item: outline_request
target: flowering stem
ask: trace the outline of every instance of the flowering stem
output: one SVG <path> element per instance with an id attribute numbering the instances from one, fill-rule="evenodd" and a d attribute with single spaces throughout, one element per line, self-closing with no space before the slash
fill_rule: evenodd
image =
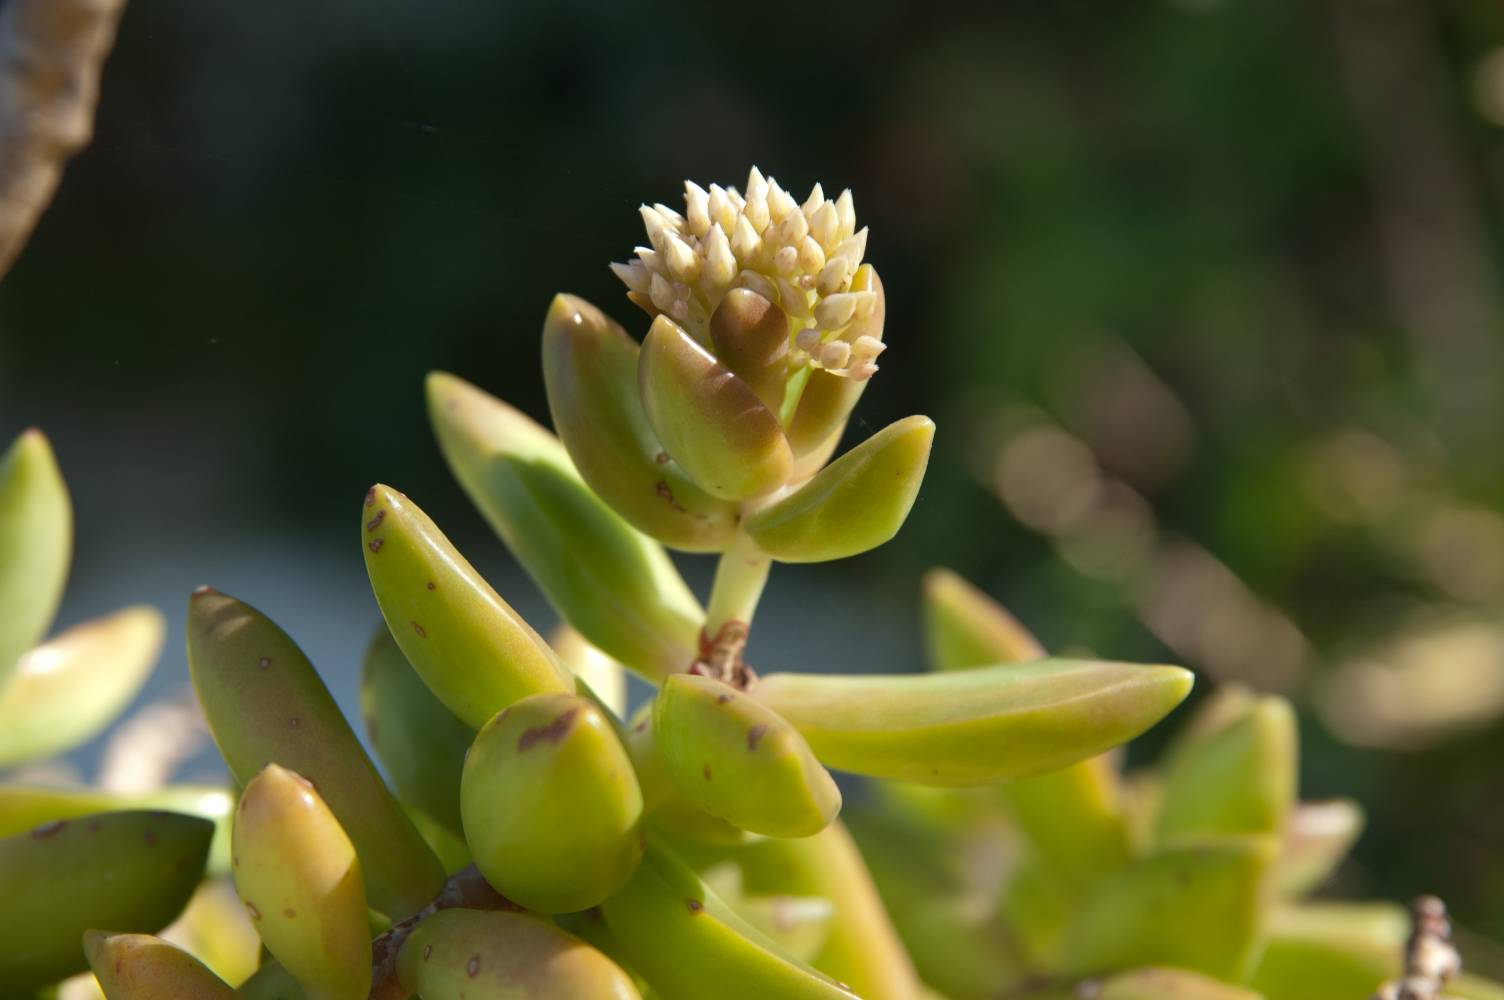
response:
<path id="1" fill-rule="evenodd" d="M 745 533 L 738 533 L 719 560 L 710 597 L 704 631 L 707 639 L 712 640 L 730 623 L 750 625 L 770 571 L 771 560 Z"/>

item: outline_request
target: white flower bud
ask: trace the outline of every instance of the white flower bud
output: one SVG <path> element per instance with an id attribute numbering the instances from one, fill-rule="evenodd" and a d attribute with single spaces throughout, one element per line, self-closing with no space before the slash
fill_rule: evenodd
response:
<path id="1" fill-rule="evenodd" d="M 665 268 L 659 254 L 655 251 L 646 247 L 635 247 L 634 252 L 645 268 L 651 273 L 665 273 Z"/>
<path id="2" fill-rule="evenodd" d="M 849 188 L 844 190 L 835 203 L 838 217 L 838 240 L 844 240 L 851 237 L 855 229 L 856 218 L 852 193 Z"/>
<path id="3" fill-rule="evenodd" d="M 733 206 L 724 189 L 718 185 L 712 184 L 709 192 L 707 209 L 710 220 L 721 225 L 723 230 L 729 233 L 733 230 L 736 220 L 737 211 Z"/>
<path id="4" fill-rule="evenodd" d="M 870 379 L 878 370 L 878 366 L 870 362 L 866 362 L 854 365 L 847 372 L 848 376 L 855 381 L 865 381 Z"/>
<path id="5" fill-rule="evenodd" d="M 826 261 L 824 253 L 818 243 L 806 234 L 798 244 L 798 265 L 800 270 L 812 275 L 817 274 L 824 268 Z M 794 217 L 803 218 L 797 212 Z"/>
<path id="6" fill-rule="evenodd" d="M 840 329 L 849 323 L 853 316 L 857 305 L 857 296 L 852 293 L 839 293 L 827 296 L 815 307 L 814 316 L 821 328 L 828 330 Z"/>
<path id="7" fill-rule="evenodd" d="M 681 238 L 670 233 L 666 238 L 666 245 L 664 255 L 670 273 L 682 282 L 691 282 L 697 278 L 700 270 L 700 257 Z"/>
<path id="8" fill-rule="evenodd" d="M 698 185 L 691 181 L 685 181 L 685 197 L 687 221 L 690 232 L 697 236 L 704 237 L 711 227 L 708 200 L 708 193 Z"/>
<path id="9" fill-rule="evenodd" d="M 847 260 L 850 272 L 854 273 L 861 263 L 865 255 L 868 232 L 868 228 L 864 227 L 859 231 L 841 242 L 832 256 L 840 256 Z"/>
<path id="10" fill-rule="evenodd" d="M 745 196 L 748 202 L 755 198 L 766 199 L 769 188 L 767 181 L 759 169 L 754 165 L 749 172 Z"/>
<path id="11" fill-rule="evenodd" d="M 766 188 L 754 192 L 750 192 L 747 197 L 746 205 L 743 211 L 742 217 L 748 220 L 754 230 L 760 234 L 769 227 L 770 213 L 767 202 Z"/>
<path id="12" fill-rule="evenodd" d="M 778 241 L 784 245 L 797 246 L 809 234 L 809 224 L 802 212 L 794 211 L 787 215 L 778 227 L 777 232 Z"/>
<path id="13" fill-rule="evenodd" d="M 872 361 L 886 349 L 886 345 L 876 338 L 869 335 L 864 335 L 857 338 L 853 344 L 851 362 L 855 365 Z"/>
<path id="14" fill-rule="evenodd" d="M 778 277 L 777 282 L 780 293 L 780 303 L 787 314 L 792 317 L 802 317 L 809 314 L 809 301 L 807 293 L 797 285 L 784 277 Z"/>
<path id="15" fill-rule="evenodd" d="M 673 287 L 661 274 L 653 273 L 650 282 L 649 296 L 654 305 L 662 311 L 670 312 L 675 300 Z"/>
<path id="16" fill-rule="evenodd" d="M 823 296 L 835 294 L 848 286 L 851 274 L 848 262 L 844 257 L 837 256 L 829 259 L 825 265 L 818 274 L 816 284 L 817 291 Z"/>
<path id="17" fill-rule="evenodd" d="M 737 263 L 729 241 L 723 229 L 716 223 L 711 228 L 706 241 L 708 245 L 705 272 L 706 277 L 718 288 L 723 288 L 729 285 L 736 275 Z"/>
<path id="18" fill-rule="evenodd" d="M 653 208 L 645 204 L 639 210 L 650 242 L 653 248 L 662 254 L 664 249 L 666 236 L 670 229 L 668 221 Z"/>
<path id="19" fill-rule="evenodd" d="M 775 303 L 779 303 L 779 294 L 777 286 L 770 279 L 755 271 L 743 269 L 737 277 L 735 286 L 747 288 Z"/>
<path id="20" fill-rule="evenodd" d="M 741 264 L 745 267 L 751 266 L 758 262 L 763 242 L 744 215 L 736 218 L 734 231 L 731 236 L 731 246 Z"/>
<path id="21" fill-rule="evenodd" d="M 798 204 L 790 194 L 770 178 L 769 185 L 768 205 L 772 219 L 776 222 L 781 222 L 793 215 L 802 215 L 798 210 Z"/>
<path id="22" fill-rule="evenodd" d="M 684 216 L 668 206 L 656 202 L 653 207 L 665 220 L 674 231 L 681 233 L 685 232 L 685 221 Z"/>
<path id="23" fill-rule="evenodd" d="M 810 221 L 811 233 L 827 252 L 833 251 L 838 244 L 839 217 L 838 213 L 833 203 L 825 202 L 814 214 Z"/>
<path id="24" fill-rule="evenodd" d="M 632 291 L 642 294 L 648 293 L 650 282 L 650 276 L 645 266 L 639 261 L 633 261 L 629 263 L 610 263 L 610 270 Z"/>
<path id="25" fill-rule="evenodd" d="M 821 345 L 821 332 L 814 328 L 806 328 L 799 331 L 795 338 L 796 346 L 810 354 L 816 353 Z"/>
<path id="26" fill-rule="evenodd" d="M 801 211 L 807 219 L 812 218 L 814 214 L 825 201 L 821 185 L 817 182 L 813 187 L 810 194 L 801 207 Z"/>
<path id="27" fill-rule="evenodd" d="M 846 367 L 851 354 L 851 345 L 841 340 L 836 340 L 825 344 L 820 348 L 818 359 L 820 365 L 827 369 L 842 369 Z"/>
<path id="28" fill-rule="evenodd" d="M 789 275 L 793 273 L 798 264 L 798 251 L 793 247 L 785 246 L 776 251 L 773 256 L 773 265 L 775 270 L 783 275 Z"/>

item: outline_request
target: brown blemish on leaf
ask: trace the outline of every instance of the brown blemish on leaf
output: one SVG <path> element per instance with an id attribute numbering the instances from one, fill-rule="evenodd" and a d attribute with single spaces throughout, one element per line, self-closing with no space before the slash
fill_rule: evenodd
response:
<path id="1" fill-rule="evenodd" d="M 768 728 L 767 724 L 759 724 L 750 728 L 747 733 L 747 744 L 749 752 L 756 750 L 760 741 L 766 733 Z"/>
<path id="2" fill-rule="evenodd" d="M 665 480 L 659 480 L 655 486 L 655 491 L 659 497 L 663 499 L 670 507 L 679 512 L 687 514 L 687 510 L 677 502 L 671 489 Z"/>
<path id="3" fill-rule="evenodd" d="M 369 532 L 376 530 L 383 522 L 386 511 L 387 510 L 383 509 L 378 511 L 373 518 L 366 523 L 366 530 Z"/>
<path id="4" fill-rule="evenodd" d="M 670 461 L 670 457 L 665 451 L 660 451 L 655 457 L 655 462 L 660 465 L 666 464 Z"/>
<path id="5" fill-rule="evenodd" d="M 294 716 L 289 719 L 289 724 L 290 728 L 297 728 L 301 725 L 301 721 L 300 717 Z"/>
<path id="6" fill-rule="evenodd" d="M 476 978 L 480 969 L 480 955 L 473 955 L 467 963 L 466 968 L 468 978 Z"/>
<path id="7" fill-rule="evenodd" d="M 426 630 L 416 621 L 410 621 L 411 624 L 416 634 L 421 638 L 426 638 L 427 636 Z"/>
<path id="8" fill-rule="evenodd" d="M 283 912 L 286 919 L 295 919 L 297 915 L 297 911 L 291 907 L 286 907 Z"/>
<path id="9" fill-rule="evenodd" d="M 431 956 L 433 948 L 432 944 L 426 944 L 423 949 L 422 954 L 422 959 L 427 962 Z"/>
<path id="10" fill-rule="evenodd" d="M 149 848 L 155 847 L 158 839 L 154 831 L 148 829 L 144 833 L 143 838 L 146 845 Z"/>
<path id="11" fill-rule="evenodd" d="M 261 920 L 261 913 L 256 905 L 251 901 L 247 900 L 244 905 L 248 913 L 253 920 Z"/>
<path id="12" fill-rule="evenodd" d="M 692 898 L 686 900 L 687 907 L 691 913 L 697 915 L 703 912 L 704 906 L 703 902 Z"/>
<path id="13" fill-rule="evenodd" d="M 272 660 L 269 656 L 264 656 L 259 658 L 257 664 L 258 670 L 267 670 L 271 666 Z"/>
<path id="14" fill-rule="evenodd" d="M 577 706 L 564 712 L 547 725 L 526 730 L 520 735 L 517 745 L 518 752 L 525 752 L 542 740 L 556 745 L 566 736 L 573 727 L 580 710 Z"/>
<path id="15" fill-rule="evenodd" d="M 712 780 L 712 772 L 709 765 L 705 764 L 703 767 L 703 776 L 706 781 Z"/>
<path id="16" fill-rule="evenodd" d="M 430 581 L 426 584 L 427 589 L 431 591 L 436 590 L 436 585 L 434 581 Z"/>
<path id="17" fill-rule="evenodd" d="M 374 485 L 369 488 L 365 497 L 365 506 L 370 507 L 374 505 L 376 494 L 376 488 Z"/>
<path id="18" fill-rule="evenodd" d="M 373 554 L 378 553 L 384 543 L 384 538 L 375 538 L 368 543 L 368 547 Z"/>
<path id="19" fill-rule="evenodd" d="M 32 837 L 38 839 L 44 839 L 52 837 L 61 831 L 67 824 L 67 820 L 58 820 L 34 828 L 31 832 Z"/>
<path id="20" fill-rule="evenodd" d="M 733 699 L 733 695 L 726 693 L 717 694 L 716 700 L 717 704 L 725 704 L 729 702 Z"/>

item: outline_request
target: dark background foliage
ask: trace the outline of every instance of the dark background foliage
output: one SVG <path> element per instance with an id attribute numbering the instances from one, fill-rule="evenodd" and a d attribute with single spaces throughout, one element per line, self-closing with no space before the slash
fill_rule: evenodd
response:
<path id="1" fill-rule="evenodd" d="M 144 598 L 177 610 L 188 587 L 206 580 L 264 607 L 307 643 L 348 704 L 363 633 L 376 620 L 352 541 L 358 498 L 375 479 L 406 489 L 452 532 L 524 611 L 548 617 L 443 470 L 424 420 L 420 377 L 433 367 L 456 371 L 543 418 L 536 335 L 551 294 L 583 293 L 638 330 L 643 326 L 605 266 L 641 240 L 637 203 L 676 200 L 683 178 L 739 184 L 754 161 L 794 191 L 851 186 L 889 295 L 889 353 L 851 428 L 853 440 L 908 412 L 930 412 L 942 426 L 928 482 L 911 522 L 887 549 L 837 565 L 777 573 L 755 647 L 765 662 L 875 669 L 917 668 L 916 577 L 927 565 L 948 564 L 1005 600 L 1055 648 L 1188 663 L 1217 679 L 1291 691 L 1303 707 L 1307 795 L 1355 794 L 1372 820 L 1343 888 L 1395 897 L 1438 890 L 1470 928 L 1504 939 L 1504 632 L 1504 375 L 1498 222 L 1504 194 L 1504 11 L 1491 0 L 1189 0 L 1130 3 L 595 4 L 397 3 L 229 4 L 133 0 L 106 75 L 96 142 L 76 160 L 30 247 L 0 289 L 0 437 L 37 423 L 52 435 L 78 502 L 79 549 L 65 621 Z M 182 653 L 173 645 L 153 694 L 184 684 Z"/>

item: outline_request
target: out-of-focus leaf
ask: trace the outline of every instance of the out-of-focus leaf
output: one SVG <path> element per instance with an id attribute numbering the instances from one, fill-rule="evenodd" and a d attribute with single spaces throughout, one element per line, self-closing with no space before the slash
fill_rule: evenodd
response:
<path id="1" fill-rule="evenodd" d="M 156 663 L 165 633 L 165 620 L 155 608 L 139 606 L 77 625 L 23 655 L 11 677 L 0 683 L 0 767 L 63 752 L 94 737 L 110 723 L 141 688 Z"/>
<path id="2" fill-rule="evenodd" d="M 1285 834 L 1284 847 L 1278 866 L 1278 884 L 1283 893 L 1293 896 L 1300 895 L 1314 888 L 1327 879 L 1340 864 L 1360 835 L 1364 824 L 1363 809 L 1355 802 L 1346 798 L 1328 801 L 1299 803 L 1289 816 Z"/>
<path id="3" fill-rule="evenodd" d="M 1276 908 L 1270 921 L 1267 945 L 1252 974 L 1250 984 L 1275 1000 L 1369 1000 L 1383 982 L 1399 974 L 1405 939 L 1409 933 L 1409 918 L 1402 907 L 1389 904 L 1318 903 Z"/>
<path id="4" fill-rule="evenodd" d="M 1039 641 L 999 604 L 958 575 L 942 567 L 927 571 L 923 580 L 923 624 L 928 663 L 933 670 L 961 670 L 1000 663 L 1025 662 L 1044 658 L 1047 654 Z"/>
<path id="5" fill-rule="evenodd" d="M 72 543 L 72 510 L 69 495 L 48 440 L 40 431 L 33 429 L 22 433 L 0 458 L 0 554 L 0 609 L 0 684 L 15 667 L 21 655 L 42 639 L 54 618 L 66 583 Z"/>

